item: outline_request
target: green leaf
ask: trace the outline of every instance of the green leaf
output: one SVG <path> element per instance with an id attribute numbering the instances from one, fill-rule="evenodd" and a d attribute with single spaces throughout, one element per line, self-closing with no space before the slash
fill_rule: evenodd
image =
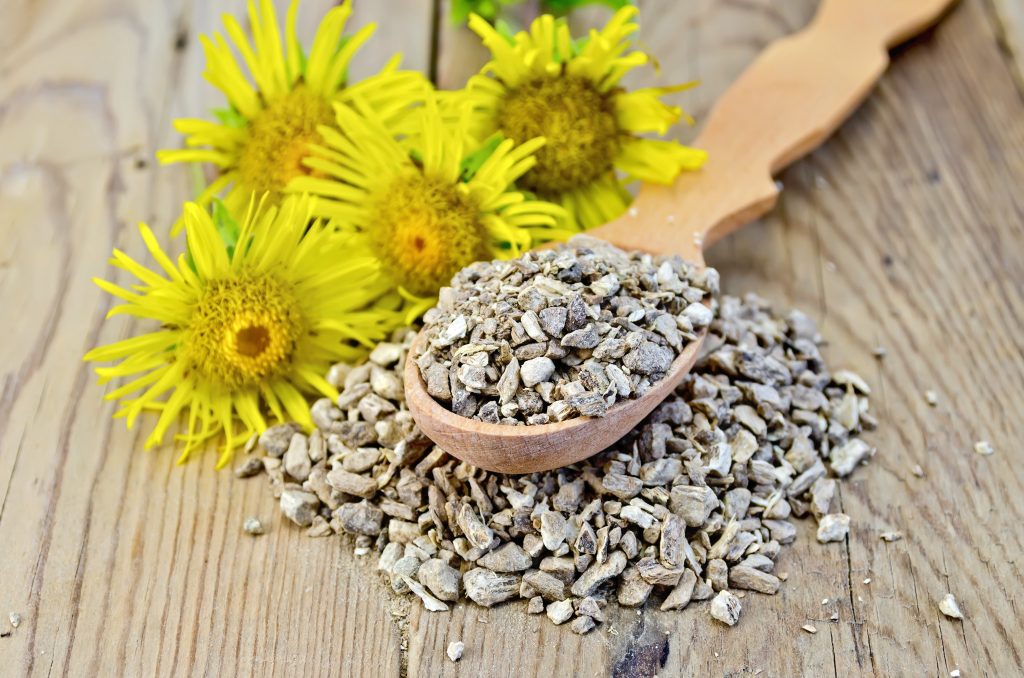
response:
<path id="1" fill-rule="evenodd" d="M 465 23 L 471 13 L 476 14 L 493 24 L 497 18 L 503 7 L 521 3 L 523 0 L 453 0 L 450 9 L 450 18 L 453 23 L 460 24 Z"/>
<path id="2" fill-rule="evenodd" d="M 590 36 L 588 35 L 584 35 L 572 41 L 573 56 L 576 56 L 580 54 L 589 42 Z"/>
<path id="3" fill-rule="evenodd" d="M 216 229 L 224 245 L 229 259 L 233 256 L 240 234 L 240 228 L 237 221 L 233 218 L 225 204 L 219 199 L 215 198 L 211 204 L 211 216 Z M 191 244 L 186 238 L 186 261 L 193 272 L 197 272 L 194 259 L 191 250 Z"/>
<path id="4" fill-rule="evenodd" d="M 542 5 L 550 12 L 562 15 L 566 14 L 577 8 L 589 5 L 604 5 L 616 10 L 631 4 L 635 4 L 634 0 L 543 0 Z"/>
<path id="5" fill-rule="evenodd" d="M 496 31 L 507 40 L 509 44 L 514 45 L 515 43 L 515 36 L 518 31 L 516 27 L 503 19 L 498 19 L 494 26 Z"/>
<path id="6" fill-rule="evenodd" d="M 495 133 L 489 137 L 474 151 L 463 159 L 460 165 L 460 177 L 462 181 L 466 182 L 470 181 L 502 142 L 505 138 L 499 133 Z"/>
<path id="7" fill-rule="evenodd" d="M 229 259 L 232 257 L 240 234 L 240 229 L 237 221 L 233 218 L 225 204 L 220 199 L 214 199 L 212 203 L 212 218 L 216 229 L 221 238 L 224 243 Z"/>
<path id="8" fill-rule="evenodd" d="M 453 24 L 461 24 L 466 22 L 469 16 L 473 11 L 473 3 L 469 0 L 453 0 L 450 9 L 450 19 Z"/>
<path id="9" fill-rule="evenodd" d="M 247 119 L 240 113 L 232 107 L 227 108 L 213 109 L 213 113 L 221 123 L 230 128 L 237 129 L 242 129 L 246 127 L 248 123 Z"/>

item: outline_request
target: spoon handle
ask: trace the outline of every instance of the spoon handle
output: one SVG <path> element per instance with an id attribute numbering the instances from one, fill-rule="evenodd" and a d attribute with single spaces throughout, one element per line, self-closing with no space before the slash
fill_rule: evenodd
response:
<path id="1" fill-rule="evenodd" d="M 702 249 L 773 208 L 778 192 L 772 176 L 822 143 L 865 99 L 889 63 L 888 49 L 915 35 L 936 21 L 953 0 L 824 0 L 809 26 L 768 46 L 716 102 L 694 146 L 708 150 L 708 162 L 701 171 L 683 174 L 672 186 L 644 185 L 628 214 L 590 232 L 623 248 L 677 254 L 694 261 L 702 261 Z"/>

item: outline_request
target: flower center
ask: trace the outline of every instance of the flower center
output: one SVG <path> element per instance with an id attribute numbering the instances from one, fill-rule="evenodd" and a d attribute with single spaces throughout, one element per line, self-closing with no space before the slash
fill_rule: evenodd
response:
<path id="1" fill-rule="evenodd" d="M 308 144 L 322 142 L 317 125 L 335 125 L 335 119 L 329 102 L 300 83 L 290 92 L 271 101 L 249 124 L 248 135 L 239 152 L 238 169 L 245 186 L 259 195 L 267 191 L 275 197 L 292 178 L 312 172 L 301 163 L 309 154 Z"/>
<path id="2" fill-rule="evenodd" d="M 499 131 L 519 144 L 542 135 L 548 141 L 536 154 L 537 164 L 518 181 L 521 186 L 540 195 L 549 195 L 567 191 L 587 185 L 611 169 L 620 149 L 619 130 L 611 97 L 601 94 L 588 79 L 574 76 L 552 76 L 530 81 L 508 92 L 498 111 L 497 122 Z"/>
<path id="3" fill-rule="evenodd" d="M 243 276 L 210 282 L 198 304 L 183 342 L 184 356 L 190 368 L 198 371 L 206 378 L 233 389 L 258 383 L 282 371 L 287 364 L 303 329 L 297 301 L 289 288 L 275 278 L 267 275 Z"/>
<path id="4" fill-rule="evenodd" d="M 244 327 L 235 333 L 235 338 L 236 350 L 239 355 L 249 358 L 254 358 L 258 357 L 265 352 L 270 343 L 270 333 L 264 325 L 257 325 Z"/>
<path id="5" fill-rule="evenodd" d="M 447 284 L 456 272 L 470 263 L 488 257 L 486 236 L 479 218 L 479 208 L 449 183 L 427 177 L 418 170 L 395 179 L 372 203 L 369 236 L 375 251 L 400 284 L 414 294 L 425 296 L 435 294 L 439 288 Z"/>

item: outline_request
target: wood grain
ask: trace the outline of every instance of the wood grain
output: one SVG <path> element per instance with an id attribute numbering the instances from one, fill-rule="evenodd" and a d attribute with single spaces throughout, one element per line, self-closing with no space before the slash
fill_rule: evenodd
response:
<path id="1" fill-rule="evenodd" d="M 109 303 L 87 280 L 112 273 L 104 262 L 114 244 L 141 256 L 133 225 L 140 217 L 166 229 L 189 189 L 185 170 L 153 166 L 154 150 L 178 142 L 168 128 L 172 116 L 200 114 L 218 99 L 203 82 L 195 32 L 213 29 L 221 10 L 237 11 L 244 3 L 120 0 L 49 1 L 5 6 L 0 39 L 0 298 L 7 323 L 0 342 L 0 626 L 9 611 L 21 612 L 25 622 L 0 642 L 3 675 L 495 675 L 761 675 L 950 675 L 1015 676 L 1024 662 L 1024 630 L 1019 619 L 1024 485 L 1019 445 L 1024 436 L 1024 304 L 1020 292 L 1024 278 L 1024 108 L 1008 56 L 999 48 L 991 0 L 966 0 L 935 31 L 899 52 L 877 91 L 833 140 L 781 176 L 785 189 L 772 215 L 715 246 L 708 255 L 730 293 L 753 291 L 811 312 L 821 321 L 832 362 L 870 374 L 881 427 L 872 439 L 880 454 L 842 486 L 842 502 L 854 525 L 847 545 L 819 545 L 807 525 L 779 564 L 791 577 L 776 597 L 748 595 L 741 623 L 731 631 L 710 623 L 700 607 L 681 613 L 619 611 L 609 625 L 582 638 L 524 613 L 524 605 L 489 610 L 461 604 L 448 613 L 413 611 L 403 629 L 392 623 L 390 602 L 371 568 L 336 540 L 312 540 L 282 522 L 264 481 L 241 482 L 212 468 L 212 456 L 175 468 L 173 450 L 142 453 L 139 435 L 108 419 L 113 409 L 79 359 L 86 347 L 132 333 L 129 323 L 101 321 Z M 700 76 L 704 86 L 680 96 L 698 117 L 765 43 L 806 23 L 815 8 L 812 0 L 647 2 L 642 38 L 661 59 L 663 83 Z M 375 17 L 383 24 L 373 49 L 403 49 L 410 66 L 430 63 L 430 2 L 355 3 L 360 20 Z M 957 595 L 968 619 L 962 623 L 943 618 L 935 603 L 947 590 Z M 461 56 L 442 30 L 437 63 L 473 65 L 478 53 Z M 270 522 L 268 535 L 254 540 L 241 533 L 241 522 L 252 514 Z M 301 26 L 307 32 L 327 1 L 306 1 Z M 448 641 L 465 641 L 467 653 L 457 665 L 443 657 Z M 970 447 L 984 437 L 997 454 L 981 458 Z M 939 407 L 929 408 L 921 394 L 930 387 L 940 394 Z M 907 536 L 890 545 L 877 536 L 892 528 Z M 890 351 L 883 364 L 870 357 L 879 343 Z M 820 629 L 815 636 L 798 630 L 810 621 Z"/>
<path id="2" fill-rule="evenodd" d="M 1024 5 L 1016 0 L 988 0 L 991 7 L 991 13 L 997 38 L 1011 64 L 1019 88 L 1024 96 Z"/>

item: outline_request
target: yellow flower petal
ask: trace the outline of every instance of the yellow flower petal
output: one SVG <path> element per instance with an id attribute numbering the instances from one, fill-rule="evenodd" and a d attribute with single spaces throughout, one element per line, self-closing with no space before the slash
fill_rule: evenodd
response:
<path id="1" fill-rule="evenodd" d="M 623 145 L 623 149 L 616 162 L 616 168 L 626 173 L 632 178 L 663 184 L 671 184 L 682 170 L 692 171 L 700 168 L 706 160 L 707 155 L 705 151 L 681 146 L 675 143 L 661 140 L 641 139 L 633 139 Z"/>

